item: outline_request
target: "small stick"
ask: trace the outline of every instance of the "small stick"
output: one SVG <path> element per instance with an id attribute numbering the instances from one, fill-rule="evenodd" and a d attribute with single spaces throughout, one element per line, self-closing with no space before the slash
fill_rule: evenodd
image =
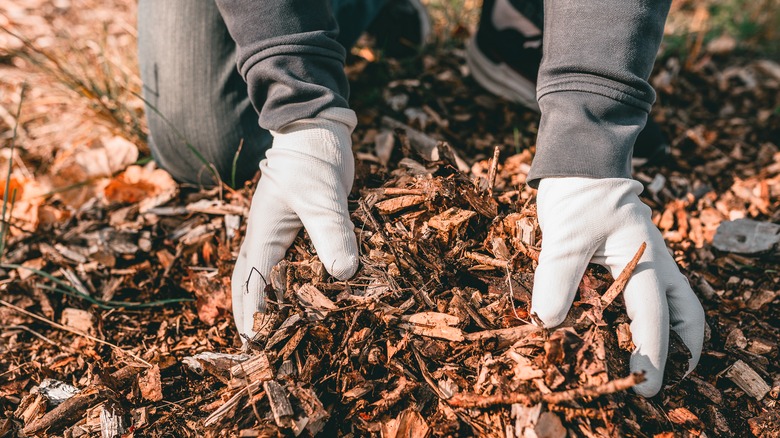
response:
<path id="1" fill-rule="evenodd" d="M 496 268 L 507 269 L 509 266 L 509 261 L 496 259 L 482 254 L 466 251 L 468 252 L 464 252 L 464 256 L 481 264 L 491 266 Z"/>
<path id="2" fill-rule="evenodd" d="M 632 275 L 638 264 L 639 260 L 642 256 L 646 248 L 646 242 L 643 241 L 635 255 L 622 271 L 612 285 L 608 289 L 600 299 L 605 310 L 614 300 L 619 294 L 623 292 L 627 283 Z"/>
<path id="3" fill-rule="evenodd" d="M 396 261 L 399 271 L 401 270 L 401 260 L 394 247 L 391 243 L 378 221 L 373 215 L 365 200 L 361 199 L 359 202 L 360 207 L 364 210 L 365 216 L 369 221 L 375 230 L 386 244 Z"/>
<path id="4" fill-rule="evenodd" d="M 10 308 L 28 316 L 32 317 L 53 327 L 61 330 L 66 331 L 104 345 L 110 346 L 119 352 L 127 355 L 152 368 L 152 364 L 143 359 L 139 356 L 116 345 L 63 325 L 57 323 L 14 305 L 3 300 L 0 300 L 0 304 Z"/>
<path id="5" fill-rule="evenodd" d="M 385 195 L 391 196 L 398 195 L 426 195 L 425 191 L 421 189 L 413 189 L 390 187 L 382 188 L 376 190 Z"/>
<path id="6" fill-rule="evenodd" d="M 558 404 L 563 402 L 592 397 L 596 397 L 626 390 L 645 380 L 643 373 L 635 373 L 626 377 L 610 381 L 604 384 L 590 387 L 582 387 L 569 390 L 544 394 L 538 393 L 528 394 L 516 393 L 504 395 L 488 396 L 470 393 L 458 393 L 447 401 L 452 407 L 471 408 L 487 408 L 498 405 L 508 405 L 519 403 L 527 406 L 531 406 L 543 401 L 549 404 Z"/>
<path id="7" fill-rule="evenodd" d="M 491 196 L 493 195 L 493 190 L 497 174 L 498 158 L 499 158 L 500 150 L 499 146 L 495 146 L 493 156 L 491 161 L 489 170 L 488 175 L 488 195 Z"/>
<path id="8" fill-rule="evenodd" d="M 14 325 L 5 327 L 10 330 L 24 330 L 50 344 L 58 347 L 59 348 L 64 348 L 47 337 L 38 332 L 31 329 L 23 325 Z M 75 353 L 75 350 L 69 349 L 67 350 Z"/>
<path id="9" fill-rule="evenodd" d="M 568 401 L 605 395 L 627 390 L 636 385 L 645 381 L 644 373 L 633 373 L 628 376 L 610 381 L 601 385 L 575 388 L 570 390 L 550 393 L 542 396 L 543 401 L 550 404 L 557 404 Z"/>

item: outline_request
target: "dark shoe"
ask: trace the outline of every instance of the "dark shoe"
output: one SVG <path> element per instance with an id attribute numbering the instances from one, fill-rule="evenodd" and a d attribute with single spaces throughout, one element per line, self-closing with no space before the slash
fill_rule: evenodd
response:
<path id="1" fill-rule="evenodd" d="M 519 103 L 525 107 L 538 112 L 539 108 L 536 98 L 536 81 L 542 57 L 543 4 L 541 0 L 484 0 L 478 32 L 466 43 L 466 58 L 472 76 L 483 88 L 500 97 Z M 669 142 L 662 130 L 652 119 L 648 119 L 645 129 L 640 132 L 634 147 L 633 164 L 638 166 L 667 157 L 670 152 Z"/>
<path id="2" fill-rule="evenodd" d="M 367 32 L 374 37 L 376 42 L 375 47 L 388 56 L 396 58 L 409 57 L 415 55 L 428 39 L 431 31 L 430 18 L 423 4 L 418 0 L 390 0 L 379 13 L 377 17 L 369 27 Z"/>
<path id="3" fill-rule="evenodd" d="M 472 76 L 484 88 L 496 95 L 517 102 L 526 107 L 538 112 L 539 108 L 535 98 L 536 80 L 542 56 L 542 39 L 541 22 L 535 23 L 533 17 L 538 16 L 541 21 L 542 10 L 533 11 L 532 7 L 536 2 L 527 1 L 522 3 L 527 11 L 532 14 L 530 19 L 508 0 L 484 0 L 479 27 L 476 35 L 469 40 L 466 47 L 466 57 Z"/>

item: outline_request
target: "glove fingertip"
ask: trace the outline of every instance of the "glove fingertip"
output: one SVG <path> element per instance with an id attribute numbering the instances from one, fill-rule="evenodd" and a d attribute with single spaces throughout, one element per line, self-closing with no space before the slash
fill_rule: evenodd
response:
<path id="1" fill-rule="evenodd" d="M 557 309 L 547 308 L 543 306 L 532 306 L 530 313 L 535 316 L 534 323 L 541 322 L 541 326 L 545 328 L 553 328 L 559 326 L 565 319 L 569 311 L 564 308 L 562 312 L 559 305 Z"/>
<path id="2" fill-rule="evenodd" d="M 359 264 L 359 260 L 357 256 L 351 255 L 335 259 L 330 266 L 326 266 L 326 268 L 331 275 L 340 280 L 346 280 L 352 277 L 357 271 Z"/>
<path id="3" fill-rule="evenodd" d="M 643 382 L 633 386 L 633 391 L 639 395 L 647 398 L 655 396 L 661 389 L 663 384 L 664 366 L 658 367 L 653 365 L 649 358 L 639 355 L 635 352 L 630 365 L 631 373 L 638 373 L 643 372 L 645 379 Z"/>
<path id="4" fill-rule="evenodd" d="M 647 380 L 641 383 L 636 385 L 632 388 L 635 393 L 646 398 L 652 397 L 659 393 L 662 385 L 662 380 L 658 379 L 653 380 L 647 377 Z"/>

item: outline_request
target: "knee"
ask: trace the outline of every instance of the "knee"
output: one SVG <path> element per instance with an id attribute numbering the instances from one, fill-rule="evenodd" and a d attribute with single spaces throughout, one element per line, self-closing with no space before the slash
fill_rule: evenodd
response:
<path id="1" fill-rule="evenodd" d="M 256 115 L 250 106 L 248 115 L 240 114 L 231 115 L 207 110 L 220 106 L 201 103 L 194 105 L 188 104 L 182 100 L 165 115 L 147 108 L 147 115 L 150 133 L 150 147 L 154 158 L 160 167 L 166 169 L 178 182 L 211 186 L 221 181 L 230 184 L 240 184 L 253 176 L 264 153 L 271 143 L 271 134 L 259 128 Z"/>

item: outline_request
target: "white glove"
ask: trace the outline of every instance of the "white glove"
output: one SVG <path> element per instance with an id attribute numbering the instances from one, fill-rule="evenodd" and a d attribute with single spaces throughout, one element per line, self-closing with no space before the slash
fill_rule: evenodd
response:
<path id="1" fill-rule="evenodd" d="M 305 227 L 324 266 L 332 276 L 344 280 L 354 275 L 358 266 L 358 254 L 354 228 L 349 216 L 347 200 L 354 178 L 354 161 L 351 149 L 351 134 L 357 123 L 355 112 L 344 108 L 330 108 L 320 113 L 316 118 L 297 121 L 271 133 L 274 138 L 273 145 L 260 165 L 262 173 L 255 192 L 248 218 L 247 231 L 236 262 L 232 279 L 232 299 L 234 317 L 239 333 L 251 339 L 255 334 L 253 330 L 254 314 L 265 310 L 265 286 L 272 267 L 282 260 L 301 227 Z"/>
<path id="2" fill-rule="evenodd" d="M 538 218 L 543 235 L 542 248 L 534 283 L 531 312 L 536 314 L 547 328 L 563 323 L 589 261 L 605 266 L 615 278 L 634 256 L 643 241 L 647 247 L 623 293 L 635 347 L 630 362 L 631 372 L 645 371 L 646 381 L 634 387 L 636 393 L 648 397 L 655 395 L 661 387 L 669 343 L 669 325 L 679 335 L 692 354 L 688 372 L 696 366 L 701 355 L 704 333 L 704 310 L 671 256 L 659 231 L 651 220 L 651 210 L 637 196 L 644 190 L 638 181 L 619 178 L 595 179 L 578 177 L 542 178 L 537 195 Z"/>

